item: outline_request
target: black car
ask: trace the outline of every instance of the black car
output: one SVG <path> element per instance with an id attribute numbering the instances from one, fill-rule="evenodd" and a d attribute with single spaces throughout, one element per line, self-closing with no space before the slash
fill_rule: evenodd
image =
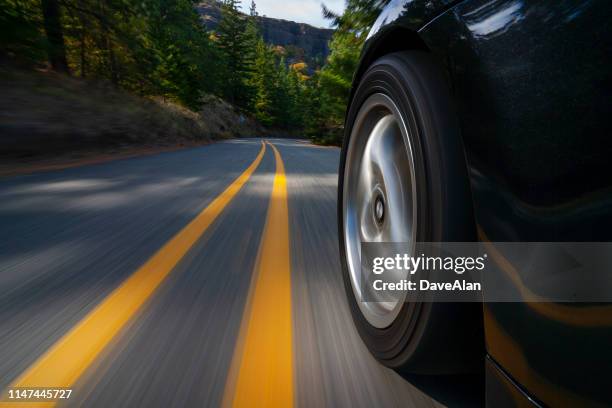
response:
<path id="1" fill-rule="evenodd" d="M 402 372 L 421 374 L 452 374 L 485 370 L 487 406 L 612 406 L 612 304 L 536 302 L 510 303 L 463 303 L 361 302 L 358 282 L 362 242 L 612 242 L 612 135 L 610 110 L 612 1 L 604 0 L 396 0 L 385 7 L 368 36 L 355 79 L 347 115 L 339 178 L 339 236 L 345 286 L 355 324 L 372 354 L 384 364 Z"/>

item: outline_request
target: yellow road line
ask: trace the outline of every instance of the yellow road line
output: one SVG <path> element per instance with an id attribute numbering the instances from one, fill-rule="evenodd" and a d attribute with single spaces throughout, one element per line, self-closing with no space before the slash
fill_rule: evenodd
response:
<path id="1" fill-rule="evenodd" d="M 236 407 L 293 407 L 293 356 L 290 253 L 286 180 L 283 161 L 276 147 L 270 144 L 274 152 L 276 163 L 276 171 L 263 239 L 260 248 L 252 297 L 244 311 L 245 332 L 241 334 L 234 357 L 239 363 L 236 379 L 229 378 L 224 397 L 224 405 Z"/>
<path id="2" fill-rule="evenodd" d="M 261 161 L 265 153 L 265 146 L 262 142 L 261 149 L 252 164 L 222 193 L 213 201 L 193 220 L 168 242 L 152 257 L 116 289 L 100 304 L 57 342 L 16 380 L 8 387 L 45 387 L 50 388 L 71 387 L 120 330 L 136 313 L 182 258 L 218 216 L 248 180 Z"/>

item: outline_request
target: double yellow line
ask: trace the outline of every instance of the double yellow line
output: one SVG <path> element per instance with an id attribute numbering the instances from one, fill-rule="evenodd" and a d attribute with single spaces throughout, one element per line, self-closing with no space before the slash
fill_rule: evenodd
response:
<path id="1" fill-rule="evenodd" d="M 236 347 L 226 386 L 222 406 L 227 407 L 291 407 L 293 403 L 293 356 L 290 255 L 286 180 L 283 161 L 277 149 L 272 145 L 276 161 L 276 173 L 263 238 L 258 257 L 257 267 L 254 274 Z"/>
<path id="2" fill-rule="evenodd" d="M 229 380 L 235 387 L 226 386 L 226 392 L 231 389 L 236 395 L 225 398 L 236 406 L 278 404 L 291 407 L 293 398 L 292 338 L 288 216 L 286 182 L 283 162 L 277 149 L 271 144 L 277 164 L 271 201 L 254 281 L 255 287 L 251 287 L 243 324 L 245 328 L 233 359 L 239 367 L 237 381 Z M 184 256 L 204 233 L 247 182 L 264 157 L 266 145 L 262 143 L 261 149 L 251 165 L 193 220 L 77 324 L 11 384 L 8 388 L 70 388 L 95 360 L 122 328 L 131 320 Z M 55 402 L 44 404 L 52 406 Z"/>

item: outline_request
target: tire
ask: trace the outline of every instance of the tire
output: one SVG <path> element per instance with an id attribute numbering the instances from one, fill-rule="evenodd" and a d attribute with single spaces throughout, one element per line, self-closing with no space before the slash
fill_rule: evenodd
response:
<path id="1" fill-rule="evenodd" d="M 475 227 L 467 169 L 458 123 L 452 104 L 445 76 L 427 53 L 418 51 L 392 53 L 375 61 L 364 74 L 353 96 L 347 116 L 339 173 L 338 213 L 341 262 L 346 293 L 353 319 L 360 335 L 371 353 L 384 365 L 404 372 L 416 374 L 451 374 L 480 371 L 484 363 L 482 305 L 473 303 L 422 303 L 400 302 L 389 307 L 389 313 L 369 310 L 367 304 L 358 300 L 359 294 L 348 266 L 360 261 L 355 254 L 355 239 L 367 240 L 361 235 L 371 227 L 363 226 L 372 222 L 360 215 L 368 210 L 369 201 L 388 201 L 389 219 L 380 221 L 399 224 L 403 232 L 388 234 L 383 241 L 398 241 L 398 237 L 416 242 L 466 242 L 475 240 Z M 363 187 L 362 172 L 376 168 L 376 174 L 383 173 L 387 162 L 400 177 L 382 187 L 390 197 L 368 198 L 369 185 Z M 374 175 L 365 178 L 374 179 Z"/>

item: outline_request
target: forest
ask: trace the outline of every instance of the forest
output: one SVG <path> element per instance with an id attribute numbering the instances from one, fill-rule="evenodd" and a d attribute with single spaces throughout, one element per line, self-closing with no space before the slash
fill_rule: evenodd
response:
<path id="1" fill-rule="evenodd" d="M 386 0 L 348 0 L 343 14 L 337 15 L 323 6 L 321 11 L 335 29 L 330 45 L 330 53 L 322 67 L 307 67 L 305 62 L 288 64 L 281 50 L 264 42 L 256 22 L 257 6 L 252 0 L 249 10 L 242 10 L 237 0 L 223 0 L 222 5 L 222 18 L 215 32 L 205 30 L 194 7 L 197 2 L 190 0 L 0 0 L 0 62 L 25 69 L 47 69 L 72 78 L 101 81 L 141 98 L 161 98 L 197 113 L 207 96 L 213 95 L 231 104 L 267 128 L 282 129 L 293 135 L 306 135 L 318 143 L 337 144 L 341 143 L 343 122 L 352 76 L 367 33 Z"/>

